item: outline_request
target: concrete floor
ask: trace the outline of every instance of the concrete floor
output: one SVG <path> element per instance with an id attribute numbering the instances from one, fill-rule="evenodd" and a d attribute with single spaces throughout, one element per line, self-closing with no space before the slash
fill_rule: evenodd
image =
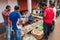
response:
<path id="1" fill-rule="evenodd" d="M 49 37 L 49 40 L 60 40 L 60 16 L 56 19 L 56 23 L 55 27 L 54 32 L 53 31 Z"/>
<path id="2" fill-rule="evenodd" d="M 55 25 L 55 28 L 54 31 L 51 33 L 48 40 L 60 40 L 60 16 L 56 19 L 56 25 Z M 2 34 L 3 32 L 0 34 L 0 40 L 5 40 L 3 34 Z M 5 29 L 3 28 L 3 29 Z M 1 27 L 1 26 L 0 27 Z M 1 29 L 1 28 L 0 28 Z"/>

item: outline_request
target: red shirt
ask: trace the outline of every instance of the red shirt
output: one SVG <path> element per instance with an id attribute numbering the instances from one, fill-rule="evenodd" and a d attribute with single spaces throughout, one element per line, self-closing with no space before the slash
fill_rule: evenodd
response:
<path id="1" fill-rule="evenodd" d="M 7 26 L 8 24 L 9 12 L 8 13 L 5 9 L 2 13 L 4 20 L 5 25 Z"/>
<path id="2" fill-rule="evenodd" d="M 45 23 L 51 24 L 54 16 L 53 8 L 49 7 L 44 10 L 44 15 L 43 22 L 47 22 Z"/>

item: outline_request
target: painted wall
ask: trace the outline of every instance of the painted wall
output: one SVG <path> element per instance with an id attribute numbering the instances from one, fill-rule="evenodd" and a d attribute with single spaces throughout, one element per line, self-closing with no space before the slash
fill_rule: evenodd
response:
<path id="1" fill-rule="evenodd" d="M 0 23 L 4 22 L 2 15 L 2 10 L 4 10 L 6 5 L 7 5 L 7 0 L 0 0 Z"/>
<path id="2" fill-rule="evenodd" d="M 20 7 L 20 11 L 24 10 L 28 10 L 28 7 L 27 0 L 18 0 L 18 3 Z"/>
<path id="3" fill-rule="evenodd" d="M 18 4 L 20 5 L 21 11 L 24 10 L 28 10 L 28 1 L 31 1 L 29 0 L 18 0 Z M 37 7 L 37 3 L 36 0 L 31 0 L 32 9 L 35 9 Z M 30 4 L 29 5 L 30 7 Z"/>
<path id="4" fill-rule="evenodd" d="M 0 23 L 3 23 L 4 22 L 2 14 L 2 11 L 5 9 L 6 5 L 10 5 L 12 8 L 11 12 L 12 11 L 13 11 L 15 5 L 17 5 L 17 4 L 16 0 L 0 0 Z"/>
<path id="5" fill-rule="evenodd" d="M 37 1 L 36 0 L 32 0 L 32 9 L 35 9 L 37 6 Z"/>
<path id="6" fill-rule="evenodd" d="M 11 11 L 15 10 L 14 9 L 14 6 L 17 5 L 17 0 L 8 0 L 8 5 L 10 5 L 12 9 Z"/>

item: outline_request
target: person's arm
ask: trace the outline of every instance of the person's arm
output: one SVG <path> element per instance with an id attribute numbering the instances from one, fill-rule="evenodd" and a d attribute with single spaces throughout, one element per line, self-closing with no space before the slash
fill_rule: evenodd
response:
<path id="1" fill-rule="evenodd" d="M 8 26 L 11 27 L 11 20 L 8 19 Z"/>
<path id="2" fill-rule="evenodd" d="M 8 22 L 8 26 L 11 26 L 12 24 L 11 19 L 11 15 L 9 15 Z M 11 13 L 10 12 L 10 14 L 11 14 Z"/>
<path id="3" fill-rule="evenodd" d="M 44 13 L 44 18 L 45 18 L 47 14 L 47 10 L 45 10 Z"/>
<path id="4" fill-rule="evenodd" d="M 56 10 L 57 9 L 53 8 L 54 15 L 54 19 L 52 20 L 56 21 Z"/>
<path id="5" fill-rule="evenodd" d="M 18 22 L 19 20 L 18 25 L 21 24 L 22 24 L 23 20 L 22 16 L 19 12 L 17 16 L 18 16 Z"/>
<path id="6" fill-rule="evenodd" d="M 2 12 L 2 15 L 7 16 L 9 16 L 9 13 Z"/>
<path id="7" fill-rule="evenodd" d="M 20 14 L 19 12 L 17 13 L 18 15 L 17 14 L 18 18 L 22 18 L 21 12 Z"/>

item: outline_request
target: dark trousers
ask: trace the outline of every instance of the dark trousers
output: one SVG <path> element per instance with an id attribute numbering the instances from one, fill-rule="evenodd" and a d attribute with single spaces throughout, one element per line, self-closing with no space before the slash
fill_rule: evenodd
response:
<path id="1" fill-rule="evenodd" d="M 48 39 L 48 37 L 50 34 L 51 28 L 50 30 L 51 24 L 46 24 L 48 23 L 43 22 L 43 28 L 45 39 Z"/>
<path id="2" fill-rule="evenodd" d="M 50 28 L 50 29 L 52 33 L 55 27 L 55 21 L 52 21 L 52 24 Z"/>

